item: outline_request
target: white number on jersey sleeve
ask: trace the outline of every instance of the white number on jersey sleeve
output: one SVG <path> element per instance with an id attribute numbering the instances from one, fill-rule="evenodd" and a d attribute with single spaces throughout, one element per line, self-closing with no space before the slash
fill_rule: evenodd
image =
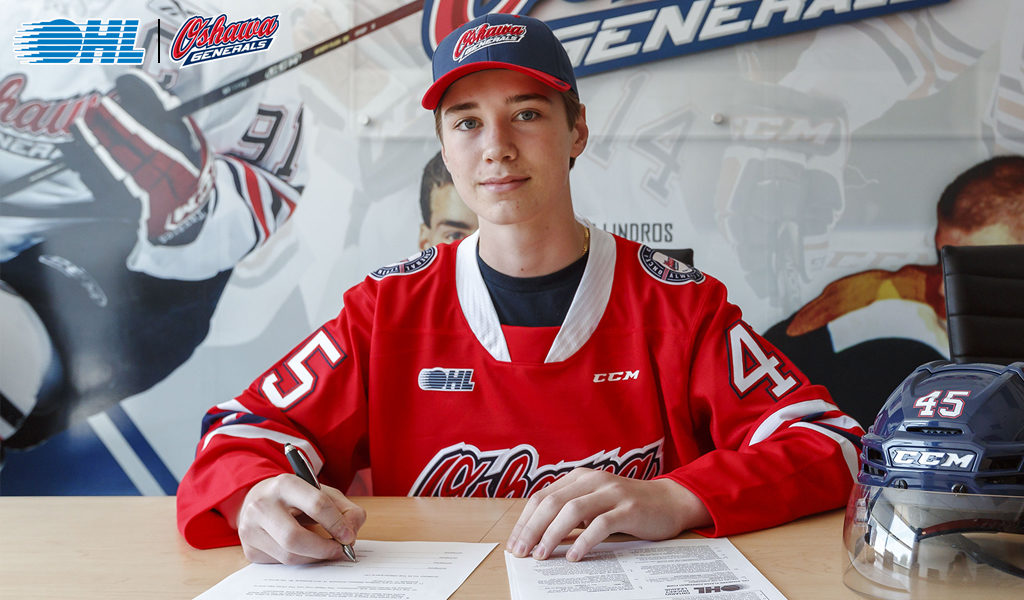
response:
<path id="1" fill-rule="evenodd" d="M 321 329 L 286 362 L 287 369 L 293 374 L 297 384 L 291 391 L 282 396 L 277 385 L 279 378 L 276 373 L 270 373 L 264 379 L 261 385 L 261 389 L 266 398 L 277 407 L 285 409 L 306 396 L 315 386 L 317 374 L 309 369 L 306 363 L 314 353 L 319 352 L 329 363 L 332 368 L 342 361 L 346 356 L 335 344 L 325 332 Z"/>
<path id="2" fill-rule="evenodd" d="M 779 371 L 778 366 L 780 362 L 777 357 L 767 355 L 742 323 L 738 323 L 729 330 L 729 337 L 732 383 L 738 394 L 742 396 L 766 377 L 775 384 L 769 391 L 776 399 L 798 384 L 796 379 Z"/>

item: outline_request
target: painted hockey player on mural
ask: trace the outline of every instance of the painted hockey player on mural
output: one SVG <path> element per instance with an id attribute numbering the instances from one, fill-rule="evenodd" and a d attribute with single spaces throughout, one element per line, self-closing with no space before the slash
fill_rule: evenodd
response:
<path id="1" fill-rule="evenodd" d="M 838 403 L 867 427 L 889 393 L 915 365 L 948 356 L 944 300 L 937 250 L 943 245 L 1021 243 L 1021 195 L 1015 191 L 1024 170 L 1019 156 L 1024 150 L 1024 79 L 1021 68 L 1024 45 L 1024 4 L 1001 2 L 978 4 L 955 2 L 940 7 L 837 29 L 828 36 L 818 35 L 783 83 L 810 94 L 842 98 L 844 119 L 854 132 L 870 132 L 859 145 L 848 149 L 843 176 L 847 199 L 842 219 L 860 227 L 892 231 L 868 237 L 877 245 L 844 255 L 834 252 L 822 270 L 839 276 L 805 288 L 804 305 L 766 331 L 766 337 L 831 388 Z M 919 251 L 905 251 L 914 245 L 897 240 L 903 223 L 919 231 Z M 868 99 L 852 100 L 869 82 L 877 92 Z M 903 119 L 884 118 L 884 129 L 873 122 L 890 108 Z M 935 111 L 944 109 L 953 121 L 944 125 Z M 888 170 L 888 185 L 873 178 Z"/>
<path id="2" fill-rule="evenodd" d="M 0 183 L 6 184 L 57 159 L 71 168 L 0 199 L 0 259 L 3 353 L 0 363 L 0 436 L 6 461 L 0 493 L 137 493 L 110 456 L 91 453 L 83 439 L 113 427 L 132 443 L 141 439 L 130 418 L 116 405 L 120 400 L 148 389 L 183 363 L 207 334 L 212 314 L 236 263 L 264 243 L 287 221 L 299 205 L 306 174 L 301 154 L 303 109 L 295 90 L 288 85 L 266 86 L 210 106 L 192 117 L 176 117 L 172 108 L 251 71 L 257 61 L 273 61 L 264 53 L 184 67 L 170 59 L 169 45 L 188 16 L 222 14 L 218 8 L 195 3 L 159 2 L 19 3 L 7 8 L 2 38 L 12 39 L 23 24 L 133 18 L 139 20 L 137 46 L 144 58 L 138 67 L 84 62 L 53 65 L 26 64 L 10 53 L 0 53 Z M 177 481 L 165 469 L 152 469 L 161 493 L 173 493 Z M 288 51 L 290 39 L 275 39 L 276 51 Z M 61 468 L 70 477 L 55 481 L 52 470 Z M 92 461 L 88 469 L 75 467 L 77 461 Z M 275 14 L 243 16 L 277 20 Z"/>

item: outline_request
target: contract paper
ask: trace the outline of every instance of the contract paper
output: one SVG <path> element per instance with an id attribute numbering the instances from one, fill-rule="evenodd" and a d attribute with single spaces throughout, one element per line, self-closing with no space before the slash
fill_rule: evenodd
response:
<path id="1" fill-rule="evenodd" d="M 194 600 L 234 600 L 252 598 L 270 598 L 289 600 L 340 598 L 350 599 L 447 600 L 497 544 L 489 543 L 429 542 L 359 540 L 354 548 L 359 562 L 341 561 L 298 566 L 274 564 L 251 564 L 239 570 L 199 596 Z"/>
<path id="2" fill-rule="evenodd" d="M 729 600 L 785 600 L 784 596 L 742 555 L 728 539 L 695 539 L 654 542 L 643 541 L 599 544 L 583 560 L 573 563 L 564 558 L 569 545 L 559 546 L 549 559 L 542 561 L 505 554 L 512 600 L 647 600 L 689 597 Z"/>

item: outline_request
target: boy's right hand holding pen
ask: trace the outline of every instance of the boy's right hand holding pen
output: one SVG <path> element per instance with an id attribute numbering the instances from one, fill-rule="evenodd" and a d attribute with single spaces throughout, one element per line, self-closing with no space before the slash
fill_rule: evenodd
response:
<path id="1" fill-rule="evenodd" d="M 356 557 L 351 547 L 356 538 L 356 534 L 366 520 L 365 510 L 352 502 L 336 488 L 319 485 L 301 451 L 289 443 L 284 450 L 296 475 L 283 474 L 262 480 L 240 494 L 245 498 L 234 509 L 230 498 L 218 505 L 225 515 L 236 515 L 235 524 L 246 559 L 255 563 L 305 564 L 315 562 L 347 559 L 355 561 Z M 298 520 L 299 515 L 305 515 L 325 529 L 331 539 L 304 526 Z"/>
<path id="2" fill-rule="evenodd" d="M 285 454 L 292 467 L 295 474 L 311 485 L 318 489 L 322 489 L 319 483 L 312 472 L 311 466 L 299 449 L 288 442 L 285 446 Z M 346 543 L 339 539 L 339 543 L 341 543 L 343 552 L 348 559 L 354 562 L 358 562 L 350 543 Z"/>

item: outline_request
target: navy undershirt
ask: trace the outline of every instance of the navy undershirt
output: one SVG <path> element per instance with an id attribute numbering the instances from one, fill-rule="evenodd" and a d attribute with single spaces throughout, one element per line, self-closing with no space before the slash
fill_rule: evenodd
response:
<path id="1" fill-rule="evenodd" d="M 553 273 L 537 277 L 514 277 L 503 274 L 490 267 L 480 258 L 478 249 L 477 260 L 481 274 L 502 325 L 533 327 L 543 327 L 560 326 L 563 322 L 571 304 L 586 267 L 588 252 L 567 267 Z"/>

